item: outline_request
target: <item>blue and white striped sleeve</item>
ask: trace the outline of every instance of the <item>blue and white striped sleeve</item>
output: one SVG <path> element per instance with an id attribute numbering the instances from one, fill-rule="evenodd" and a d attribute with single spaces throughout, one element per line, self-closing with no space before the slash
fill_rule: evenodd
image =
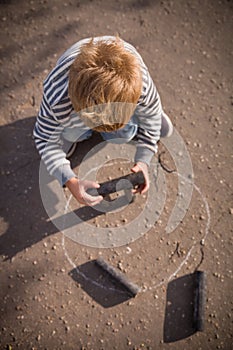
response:
<path id="1" fill-rule="evenodd" d="M 136 143 L 137 148 L 135 158 L 135 162 L 141 161 L 149 165 L 153 156 L 157 150 L 157 143 L 160 138 L 162 107 L 160 97 L 146 66 L 144 65 L 142 68 L 142 78 L 143 82 L 142 91 L 135 113 L 138 120 L 137 145 Z"/>
<path id="2" fill-rule="evenodd" d="M 49 104 L 45 94 L 44 93 L 40 108 L 40 109 L 35 125 L 33 135 L 34 135 L 35 143 L 41 157 L 44 162 L 47 169 L 49 173 L 57 179 L 62 186 L 71 178 L 76 176 L 72 170 L 70 165 L 70 161 L 66 159 L 66 155 L 62 148 L 63 141 L 61 136 L 65 125 L 69 124 L 69 119 L 66 112 L 63 117 L 61 115 L 59 120 L 55 117 L 54 113 Z"/>

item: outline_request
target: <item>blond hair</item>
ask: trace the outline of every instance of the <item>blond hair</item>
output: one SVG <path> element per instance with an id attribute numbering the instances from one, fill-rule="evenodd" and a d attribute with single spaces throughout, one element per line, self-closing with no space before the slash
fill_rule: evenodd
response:
<path id="1" fill-rule="evenodd" d="M 95 42 L 92 38 L 88 43 L 83 45 L 77 57 L 71 66 L 69 74 L 69 96 L 75 111 L 80 112 L 80 118 L 84 121 L 87 126 L 98 131 L 112 131 L 120 128 L 127 124 L 133 113 L 141 93 L 142 83 L 140 64 L 136 56 L 125 49 L 123 43 L 118 36 L 112 40 Z"/>

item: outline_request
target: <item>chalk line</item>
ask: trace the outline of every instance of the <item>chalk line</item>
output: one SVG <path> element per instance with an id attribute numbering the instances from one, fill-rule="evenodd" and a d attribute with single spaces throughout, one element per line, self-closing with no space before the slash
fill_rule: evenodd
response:
<path id="1" fill-rule="evenodd" d="M 189 250 L 184 259 L 180 264 L 176 270 L 169 276 L 158 283 L 158 284 L 147 287 L 145 285 L 141 290 L 142 292 L 146 292 L 148 290 L 153 290 L 158 288 L 166 283 L 170 282 L 179 272 L 188 260 L 195 246 L 201 242 L 203 246 L 209 232 L 210 222 L 210 211 L 208 203 L 206 198 L 203 194 L 198 186 L 193 183 L 193 185 L 195 189 L 199 194 L 204 202 L 205 208 L 207 215 L 207 220 L 205 230 L 205 234 L 203 238 L 201 240 L 195 241 Z M 68 261 L 73 268 L 75 268 L 76 272 L 80 275 L 87 281 L 95 285 L 100 288 L 107 290 L 109 290 L 120 293 L 124 293 L 122 291 L 115 288 L 107 287 L 93 280 L 88 277 L 81 271 L 78 268 L 72 260 L 69 255 L 66 249 L 65 244 L 64 234 L 62 231 L 62 245 L 64 252 L 65 255 Z M 71 194 L 67 201 L 64 212 L 66 215 L 72 196 Z M 176 172 L 173 173 L 177 174 L 185 180 L 191 182 L 190 180 L 181 175 Z M 97 169 L 91 169 L 91 171 L 96 170 L 100 167 L 95 168 Z M 64 228 L 65 226 L 65 221 L 64 223 Z"/>
<path id="2" fill-rule="evenodd" d="M 83 180 L 88 177 L 89 174 L 95 171 L 98 171 L 100 168 L 109 167 L 115 164 L 115 162 L 113 161 L 111 162 L 110 162 L 106 164 L 100 165 L 91 169 L 86 173 L 85 172 L 85 176 L 82 178 Z M 122 164 L 130 163 L 130 161 L 126 160 L 125 161 L 121 161 L 121 165 Z"/>
<path id="3" fill-rule="evenodd" d="M 200 189 L 197 185 L 193 183 L 193 186 L 195 189 L 200 195 L 204 203 L 206 212 L 207 214 L 207 221 L 205 229 L 205 234 L 203 238 L 201 240 L 195 241 L 189 250 L 184 259 L 178 267 L 176 271 L 170 275 L 167 279 L 162 281 L 155 285 L 148 288 L 149 290 L 155 289 L 166 283 L 170 282 L 173 277 L 175 277 L 182 268 L 183 266 L 188 260 L 195 246 L 201 242 L 203 246 L 209 232 L 210 222 L 210 211 L 209 206 L 207 200 L 203 194 Z M 176 174 L 185 180 L 191 182 L 190 180 L 181 175 L 176 172 L 173 173 Z"/>
<path id="4" fill-rule="evenodd" d="M 65 256 L 70 264 L 75 270 L 84 280 L 94 285 L 99 288 L 110 291 L 113 291 L 119 293 L 126 294 L 126 292 L 117 289 L 112 287 L 107 287 L 102 284 L 101 284 L 90 278 L 81 271 L 76 265 L 70 257 L 65 246 L 65 241 L 64 234 L 62 231 L 62 246 Z M 65 215 L 67 213 L 70 202 L 72 198 L 72 196 L 71 194 L 67 201 L 64 212 Z M 65 218 L 64 220 L 64 228 L 65 226 Z"/>

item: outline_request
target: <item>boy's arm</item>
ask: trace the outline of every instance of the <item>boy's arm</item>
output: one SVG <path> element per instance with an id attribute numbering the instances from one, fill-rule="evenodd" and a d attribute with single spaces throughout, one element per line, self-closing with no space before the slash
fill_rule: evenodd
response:
<path id="1" fill-rule="evenodd" d="M 157 150 L 157 143 L 160 138 L 162 107 L 160 97 L 156 88 L 147 69 L 144 66 L 143 71 L 143 90 L 136 109 L 135 114 L 138 119 L 137 146 L 135 158 L 135 163 L 141 162 L 145 163 L 149 166 L 153 156 Z"/>
<path id="2" fill-rule="evenodd" d="M 47 169 L 49 173 L 57 179 L 62 186 L 70 179 L 76 176 L 72 169 L 71 169 L 69 160 L 66 159 L 66 155 L 62 148 L 62 136 L 63 126 L 62 122 L 67 121 L 67 117 L 62 120 L 58 122 L 49 106 L 45 95 L 44 95 L 34 129 L 33 136 L 34 134 L 35 143 L 41 157 L 44 162 Z"/>
<path id="3" fill-rule="evenodd" d="M 34 134 L 36 146 L 50 174 L 56 178 L 62 186 L 66 185 L 69 189 L 73 196 L 77 199 L 79 203 L 91 206 L 98 204 L 104 198 L 101 196 L 91 196 L 86 192 L 87 188 L 98 188 L 99 186 L 97 183 L 84 180 L 79 180 L 71 168 L 70 161 L 66 159 L 66 154 L 62 148 L 62 132 L 65 126 L 69 126 L 70 119 L 65 116 L 59 123 L 55 118 L 51 109 L 48 108 L 49 104 L 48 105 L 45 95 L 42 101 L 40 110 L 34 130 Z M 46 103 L 46 109 L 44 108 Z"/>

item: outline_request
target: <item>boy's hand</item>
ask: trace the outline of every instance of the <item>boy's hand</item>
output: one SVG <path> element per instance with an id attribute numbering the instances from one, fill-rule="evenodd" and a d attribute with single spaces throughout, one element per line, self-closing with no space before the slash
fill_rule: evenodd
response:
<path id="1" fill-rule="evenodd" d="M 148 168 L 147 164 L 142 162 L 138 162 L 138 163 L 134 165 L 134 166 L 131 170 L 131 171 L 137 173 L 135 172 L 142 171 L 145 179 L 145 183 L 139 186 L 137 189 L 133 190 L 133 194 L 134 193 L 140 192 L 142 194 L 146 193 L 148 191 L 150 183 L 149 178 Z"/>
<path id="2" fill-rule="evenodd" d="M 67 184 L 65 184 L 72 194 L 77 200 L 79 203 L 84 204 L 90 206 L 94 206 L 98 204 L 103 200 L 103 196 L 92 196 L 90 195 L 85 191 L 89 188 L 99 188 L 100 186 L 98 183 L 90 181 L 84 180 L 79 180 L 76 178 L 72 178 L 65 183 Z"/>

